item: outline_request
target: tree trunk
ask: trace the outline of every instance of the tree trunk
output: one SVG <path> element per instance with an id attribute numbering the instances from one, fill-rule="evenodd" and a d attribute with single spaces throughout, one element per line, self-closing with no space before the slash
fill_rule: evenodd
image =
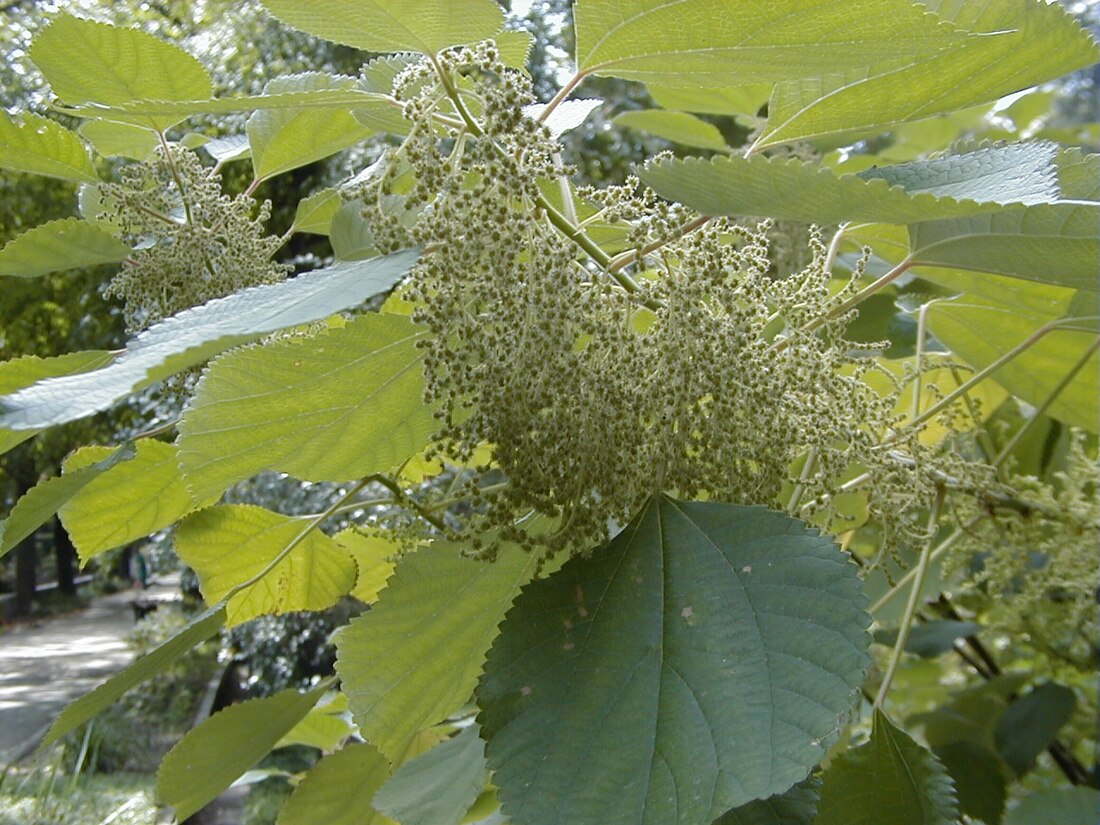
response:
<path id="1" fill-rule="evenodd" d="M 23 616 L 30 613 L 35 596 L 37 580 L 37 547 L 36 536 L 34 532 L 16 545 L 16 582 L 14 607 L 16 616 Z"/>
<path id="2" fill-rule="evenodd" d="M 54 547 L 56 562 L 58 592 L 64 596 L 76 596 L 75 580 L 76 551 L 72 541 L 59 519 L 55 517 L 53 527 Z"/>

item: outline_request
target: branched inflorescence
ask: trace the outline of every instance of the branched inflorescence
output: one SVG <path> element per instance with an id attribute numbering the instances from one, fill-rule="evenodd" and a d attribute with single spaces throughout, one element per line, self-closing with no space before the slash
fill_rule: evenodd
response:
<path id="1" fill-rule="evenodd" d="M 131 165 L 122 171 L 120 183 L 103 185 L 101 198 L 107 210 L 98 217 L 117 224 L 125 239 L 137 247 L 111 282 L 108 293 L 124 298 L 127 327 L 132 331 L 143 329 L 169 315 L 250 286 L 283 280 L 289 268 L 271 261 L 282 240 L 266 234 L 264 225 L 270 214 L 270 203 L 259 204 L 247 195 L 223 195 L 219 175 L 203 166 L 196 154 L 172 143 L 160 148 L 150 162 Z"/>

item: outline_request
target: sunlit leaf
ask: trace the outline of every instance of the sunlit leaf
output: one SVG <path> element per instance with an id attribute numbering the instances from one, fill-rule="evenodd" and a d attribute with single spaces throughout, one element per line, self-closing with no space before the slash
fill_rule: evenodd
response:
<path id="1" fill-rule="evenodd" d="M 370 743 L 349 744 L 337 752 L 323 757 L 305 776 L 278 816 L 276 825 L 395 825 L 391 820 L 375 811 L 370 804 L 371 797 L 389 775 L 389 763 Z"/>
<path id="2" fill-rule="evenodd" d="M 98 182 L 99 178 L 88 152 L 78 135 L 66 129 L 56 122 L 29 112 L 22 113 L 18 120 L 0 111 L 0 169 L 30 173 L 79 182 Z"/>
<path id="3" fill-rule="evenodd" d="M 704 825 L 733 808 L 782 792 L 808 775 L 843 724 L 868 662 L 868 618 L 855 566 L 829 540 L 783 514 L 756 507 L 677 501 L 657 497 L 607 547 L 567 561 L 559 571 L 523 589 L 492 647 L 478 691 L 479 717 L 504 814 L 516 825 L 554 821 L 602 825 L 673 822 Z"/>
<path id="4" fill-rule="evenodd" d="M 647 84 L 648 90 L 656 102 L 664 109 L 706 114 L 724 115 L 741 114 L 755 115 L 767 101 L 771 90 L 771 84 L 753 84 L 712 89 L 662 85 L 658 83 Z"/>
<path id="5" fill-rule="evenodd" d="M 336 188 L 327 188 L 302 199 L 297 205 L 294 222 L 294 231 L 324 235 L 328 235 L 333 217 L 343 202 Z"/>
<path id="6" fill-rule="evenodd" d="M 122 262 L 132 251 L 129 246 L 95 225 L 78 218 L 66 218 L 41 224 L 17 236 L 0 249 L 0 275 L 23 277 L 35 277 L 58 271 Z"/>
<path id="7" fill-rule="evenodd" d="M 124 123 L 91 120 L 82 124 L 79 129 L 80 134 L 90 140 L 99 154 L 109 157 L 123 157 L 139 161 L 145 161 L 159 144 L 156 132 L 148 128 Z"/>
<path id="8" fill-rule="evenodd" d="M 176 549 L 180 558 L 197 572 L 204 599 L 212 605 L 227 597 L 235 588 L 263 574 L 259 579 L 231 597 L 226 608 L 227 624 L 233 626 L 262 615 L 328 608 L 349 592 L 355 583 L 356 567 L 350 555 L 328 536 L 313 530 L 299 540 L 308 523 L 250 505 L 231 505 L 214 507 L 194 513 L 182 521 L 176 533 Z M 294 543 L 293 549 L 275 562 Z"/>
<path id="9" fill-rule="evenodd" d="M 229 485 L 269 468 L 309 480 L 343 481 L 390 469 L 422 448 L 438 424 L 422 400 L 422 353 L 415 344 L 428 333 L 404 316 L 369 313 L 340 328 L 229 353 L 212 363 L 179 427 L 181 463 L 190 488 L 200 497 L 218 493 Z"/>
<path id="10" fill-rule="evenodd" d="M 285 690 L 267 698 L 249 700 L 220 711 L 189 732 L 164 758 L 157 772 L 156 795 L 159 802 L 172 806 L 178 820 L 182 821 L 203 807 L 231 785 L 233 781 L 268 753 L 282 736 L 302 719 L 328 687 L 324 684 L 307 693 Z"/>
<path id="11" fill-rule="evenodd" d="M 729 148 L 716 126 L 685 112 L 658 110 L 635 110 L 621 113 L 612 120 L 618 125 L 640 130 L 682 145 L 718 151 L 728 151 Z"/>
<path id="12" fill-rule="evenodd" d="M 348 529 L 337 534 L 334 539 L 351 554 L 357 565 L 356 585 L 350 594 L 368 605 L 374 603 L 395 569 L 395 559 L 401 549 L 399 544 L 384 535 L 365 535 L 353 529 Z"/>
<path id="13" fill-rule="evenodd" d="M 107 408 L 133 392 L 229 348 L 279 329 L 310 322 L 357 305 L 372 295 L 392 288 L 416 261 L 418 253 L 410 250 L 363 262 L 344 264 L 307 273 L 285 282 L 254 287 L 180 313 L 157 324 L 130 341 L 125 352 L 107 366 L 90 372 L 44 380 L 26 389 L 0 397 L 0 426 L 12 429 L 35 429 L 78 419 Z"/>

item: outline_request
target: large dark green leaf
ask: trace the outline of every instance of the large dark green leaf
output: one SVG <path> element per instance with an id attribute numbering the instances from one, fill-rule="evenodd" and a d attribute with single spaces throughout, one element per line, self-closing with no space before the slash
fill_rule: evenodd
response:
<path id="1" fill-rule="evenodd" d="M 875 710 L 871 740 L 865 744 L 846 751 L 836 758 L 825 773 L 815 825 L 954 825 L 958 818 L 958 807 L 952 781 L 937 758 L 889 721 L 881 711 Z"/>
<path id="2" fill-rule="evenodd" d="M 310 322 L 357 305 L 372 295 L 392 288 L 416 261 L 417 252 L 409 250 L 363 262 L 348 263 L 310 272 L 281 283 L 253 287 L 184 311 L 153 326 L 130 341 L 125 352 L 110 364 L 98 370 L 41 381 L 31 387 L 0 398 L 0 427 L 15 429 L 36 429 L 78 419 L 106 409 L 131 393 L 227 349 L 273 331 Z"/>
<path id="3" fill-rule="evenodd" d="M 266 698 L 249 700 L 218 712 L 188 733 L 164 758 L 157 772 L 156 795 L 159 802 L 173 807 L 178 820 L 182 821 L 214 799 L 238 777 L 268 753 L 285 733 L 294 727 L 309 711 L 330 686 L 324 682 L 308 693 L 286 690 Z"/>
<path id="4" fill-rule="evenodd" d="M 1054 739 L 1058 732 L 1070 719 L 1076 706 L 1076 696 L 1070 688 L 1053 682 L 1047 682 L 1011 703 L 1001 716 L 994 732 L 994 738 L 998 752 L 1017 774 L 1022 776 L 1032 767 L 1036 758 Z"/>
<path id="5" fill-rule="evenodd" d="M 971 742 L 960 741 L 936 747 L 933 751 L 943 764 L 955 783 L 961 812 L 991 825 L 999 823 L 1003 814 L 1007 795 L 1006 784 L 1006 772 L 1000 759 L 992 752 Z"/>
<path id="6" fill-rule="evenodd" d="M 308 338 L 297 338 L 228 353 L 212 363 L 179 427 L 181 463 L 190 488 L 200 497 L 217 494 L 231 484 L 268 469 L 286 472 L 302 479 L 343 481 L 390 469 L 423 448 L 438 423 L 422 400 L 422 352 L 416 344 L 429 333 L 404 316 L 370 313 L 343 326 Z"/>
<path id="7" fill-rule="evenodd" d="M 855 566 L 827 539 L 785 515 L 758 507 L 676 501 L 658 496 L 609 545 L 586 558 L 572 558 L 556 573 L 523 589 L 492 647 L 478 693 L 482 730 L 505 814 L 517 825 L 569 822 L 573 825 L 703 824 L 738 806 L 782 792 L 807 776 L 843 725 L 868 661 L 865 603 Z"/>
<path id="8" fill-rule="evenodd" d="M 819 795 L 820 780 L 815 777 L 810 777 L 782 793 L 763 800 L 755 800 L 730 811 L 715 821 L 714 825 L 811 825 L 815 820 Z"/>

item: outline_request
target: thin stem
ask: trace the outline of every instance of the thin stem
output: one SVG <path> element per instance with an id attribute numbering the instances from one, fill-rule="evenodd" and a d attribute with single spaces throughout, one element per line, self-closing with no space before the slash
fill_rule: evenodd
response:
<path id="1" fill-rule="evenodd" d="M 844 223 L 839 226 L 829 245 L 825 261 L 825 269 L 830 272 L 839 253 L 839 248 L 842 241 L 845 237 L 847 228 L 851 225 L 848 223 Z"/>
<path id="2" fill-rule="evenodd" d="M 788 502 L 787 511 L 790 516 L 795 516 L 804 493 L 805 485 L 816 467 L 818 456 L 818 447 L 815 446 L 810 448 L 807 454 L 806 460 L 798 481 L 793 490 L 790 501 Z"/>
<path id="3" fill-rule="evenodd" d="M 682 225 L 670 236 L 650 243 L 641 247 L 621 253 L 613 258 L 607 266 L 608 271 L 614 273 L 636 262 L 641 261 L 644 257 L 681 238 L 693 231 L 705 225 L 711 220 L 713 216 L 700 216 Z"/>
<path id="4" fill-rule="evenodd" d="M 369 478 L 392 492 L 399 503 L 411 509 L 424 520 L 441 531 L 446 531 L 446 525 L 444 521 L 410 496 L 397 482 L 386 476 L 377 474 Z"/>
<path id="5" fill-rule="evenodd" d="M 993 466 L 1000 469 L 1022 438 L 1050 407 L 1059 396 L 1072 381 L 1100 346 L 1099 336 L 1084 352 L 1068 373 L 1062 378 L 1032 416 L 1012 437 L 1005 445 L 993 461 Z"/>
<path id="6" fill-rule="evenodd" d="M 982 426 L 977 405 L 969 393 L 965 393 L 962 397 L 968 412 L 976 428 L 976 440 L 987 462 L 991 462 L 995 448 L 987 428 Z M 957 365 L 952 364 L 949 368 L 957 385 L 964 383 Z"/>
<path id="7" fill-rule="evenodd" d="M 172 157 L 169 145 L 163 132 L 157 131 L 158 138 L 165 155 L 165 159 L 170 172 L 179 192 L 186 217 L 187 224 L 193 224 L 192 212 L 189 198 L 184 186 L 173 158 Z"/>
<path id="8" fill-rule="evenodd" d="M 577 85 L 586 77 L 587 73 L 578 71 L 570 79 L 556 94 L 546 106 L 540 114 L 539 119 L 539 123 L 544 123 L 548 118 L 568 96 Z"/>
<path id="9" fill-rule="evenodd" d="M 888 666 L 874 703 L 875 708 L 881 708 L 890 689 L 909 637 L 911 627 L 921 599 L 921 594 L 930 564 L 933 549 L 931 537 L 926 543 L 914 572 L 911 590 L 899 628 L 897 637 Z M 939 515 L 944 496 L 944 490 L 938 490 L 929 515 L 928 528 L 930 532 L 935 530 L 938 523 Z"/>
<path id="10" fill-rule="evenodd" d="M 916 419 L 920 412 L 920 404 L 922 387 L 924 352 L 925 346 L 927 311 L 932 302 L 922 304 L 919 310 L 916 337 L 914 358 L 916 371 L 913 389 L 913 396 L 911 406 L 910 419 Z"/>

